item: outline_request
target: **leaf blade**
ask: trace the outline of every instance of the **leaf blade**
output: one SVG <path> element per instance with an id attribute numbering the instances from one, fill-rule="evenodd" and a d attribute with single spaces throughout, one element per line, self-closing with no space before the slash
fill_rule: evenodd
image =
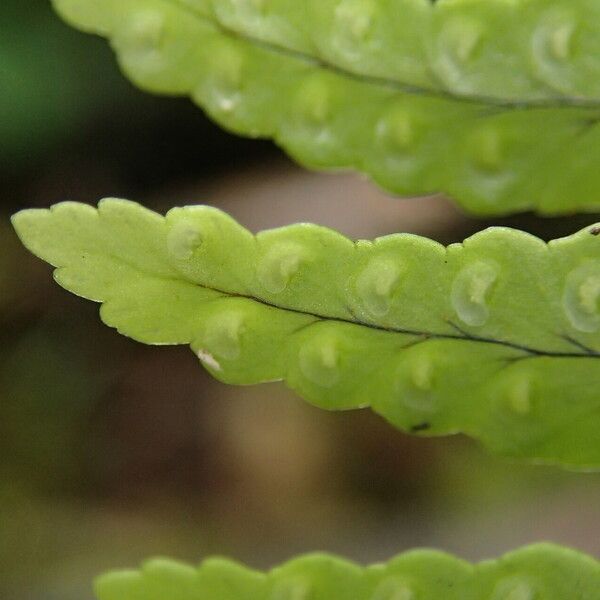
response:
<path id="1" fill-rule="evenodd" d="M 12 219 L 18 234 L 30 251 L 57 267 L 55 278 L 67 290 L 102 303 L 101 316 L 106 324 L 139 341 L 152 344 L 189 344 L 204 366 L 219 380 L 237 385 L 281 380 L 317 407 L 340 410 L 369 406 L 400 429 L 428 435 L 466 432 L 499 454 L 560 463 L 576 468 L 600 468 L 600 369 L 600 239 L 595 226 L 548 244 L 532 236 L 506 228 L 491 228 L 447 248 L 415 235 L 397 234 L 376 240 L 353 242 L 326 228 L 308 224 L 294 225 L 253 235 L 216 208 L 197 206 L 172 209 L 165 218 L 128 201 L 111 199 L 101 202 L 98 209 L 74 203 L 61 204 L 49 210 L 23 211 Z M 576 434 L 585 422 L 584 435 Z"/>
<path id="2" fill-rule="evenodd" d="M 165 584 L 169 581 L 168 591 L 179 590 L 178 600 L 234 600 L 250 598 L 257 600 L 309 597 L 314 600 L 371 600 L 375 598 L 392 598 L 406 600 L 418 597 L 424 600 L 473 600 L 481 598 L 540 598 L 555 600 L 571 597 L 581 600 L 597 600 L 600 583 L 600 565 L 597 560 L 576 551 L 550 544 L 537 544 L 509 553 L 497 560 L 489 560 L 473 565 L 447 554 L 431 550 L 418 550 L 404 553 L 383 564 L 362 567 L 338 557 L 325 554 L 314 554 L 296 558 L 266 574 L 253 571 L 226 559 L 209 559 L 196 569 L 165 560 L 151 561 L 139 572 L 115 573 L 100 579 L 96 587 L 98 600 L 157 600 L 164 597 Z M 136 582 L 143 591 L 134 596 L 129 587 L 137 575 Z"/>
<path id="3" fill-rule="evenodd" d="M 503 214 L 531 209 L 547 214 L 600 209 L 600 175 L 596 167 L 600 151 L 600 69 L 597 24 L 590 16 L 600 9 L 592 0 L 509 3 L 500 0 L 432 3 L 424 0 L 356 0 L 301 3 L 283 0 L 264 3 L 146 0 L 103 3 L 102 11 L 92 0 L 55 0 L 55 6 L 71 23 L 109 37 L 125 73 L 139 86 L 156 93 L 188 95 L 225 128 L 246 136 L 272 138 L 301 163 L 314 168 L 351 168 L 363 171 L 388 190 L 401 195 L 421 195 L 444 191 L 457 199 L 467 210 L 479 214 Z M 341 51 L 330 46 L 338 36 L 349 35 Z M 418 44 L 406 43 L 416 36 L 425 41 Z M 565 82 L 566 88 L 557 90 L 556 80 Z"/>

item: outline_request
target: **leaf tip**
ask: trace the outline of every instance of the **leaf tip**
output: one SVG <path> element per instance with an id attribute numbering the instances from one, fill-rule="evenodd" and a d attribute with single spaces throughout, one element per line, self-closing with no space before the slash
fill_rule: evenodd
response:
<path id="1" fill-rule="evenodd" d="M 16 213 L 11 216 L 11 223 L 17 235 L 23 244 L 27 247 L 32 233 L 39 225 L 43 218 L 49 211 L 42 209 L 25 209 Z"/>

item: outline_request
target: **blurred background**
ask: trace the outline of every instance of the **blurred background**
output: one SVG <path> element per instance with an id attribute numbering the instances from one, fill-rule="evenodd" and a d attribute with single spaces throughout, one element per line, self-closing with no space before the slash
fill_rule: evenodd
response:
<path id="1" fill-rule="evenodd" d="M 92 600 L 91 579 L 105 569 L 136 566 L 146 556 L 167 555 L 195 563 L 209 554 L 225 554 L 263 568 L 305 551 L 328 550 L 362 561 L 377 561 L 414 546 L 434 546 L 477 561 L 542 538 L 567 544 L 600 556 L 600 475 L 573 475 L 557 469 L 514 464 L 488 456 L 474 443 L 461 437 L 431 440 L 406 437 L 366 410 L 333 415 L 310 407 L 278 384 L 232 389 L 210 380 L 187 347 L 153 348 L 133 343 L 100 324 L 95 305 L 69 295 L 52 283 L 50 269 L 21 249 L 7 218 L 22 207 L 46 207 L 65 199 L 95 203 L 104 196 L 128 197 L 160 211 L 182 204 L 206 203 L 222 207 L 253 230 L 307 220 L 335 227 L 350 236 L 368 238 L 403 230 L 423 234 L 446 243 L 459 240 L 491 223 L 465 218 L 443 197 L 404 201 L 388 197 L 357 175 L 308 173 L 290 163 L 277 148 L 266 142 L 234 138 L 215 127 L 188 100 L 151 97 L 132 88 L 120 74 L 105 42 L 70 30 L 52 14 L 48 0 L 3 0 L 0 6 L 0 597 L 12 600 Z M 568 234 L 594 220 L 593 216 L 545 220 L 523 215 L 498 222 L 522 227 L 545 238 Z"/>

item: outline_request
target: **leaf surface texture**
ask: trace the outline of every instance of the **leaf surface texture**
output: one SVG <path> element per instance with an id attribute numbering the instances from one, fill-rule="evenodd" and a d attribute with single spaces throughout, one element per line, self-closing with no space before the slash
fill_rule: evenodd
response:
<path id="1" fill-rule="evenodd" d="M 369 406 L 401 429 L 432 435 L 466 432 L 500 454 L 564 463 L 576 467 L 600 467 L 600 240 L 598 225 L 548 244 L 528 234 L 507 228 L 491 228 L 447 248 L 428 239 L 408 234 L 396 234 L 369 241 L 352 241 L 331 230 L 305 223 L 261 232 L 255 236 L 219 210 L 204 205 L 173 209 L 164 217 L 127 200 L 102 200 L 98 208 L 71 202 L 58 204 L 49 210 L 36 209 L 19 212 L 12 220 L 25 246 L 55 267 L 56 282 L 76 294 L 101 303 L 102 321 L 124 334 L 147 344 L 189 344 L 206 368 L 220 380 L 234 384 L 253 384 L 281 379 L 311 403 L 329 409 L 348 409 Z"/>

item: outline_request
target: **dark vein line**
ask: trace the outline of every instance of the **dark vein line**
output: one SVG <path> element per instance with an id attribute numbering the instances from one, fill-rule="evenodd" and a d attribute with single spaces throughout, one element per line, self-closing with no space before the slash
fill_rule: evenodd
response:
<path id="1" fill-rule="evenodd" d="M 460 333 L 454 334 L 439 333 L 387 326 L 361 320 L 357 318 L 349 318 L 339 317 L 278 305 L 257 296 L 230 292 L 206 285 L 199 285 L 204 288 L 226 297 L 250 300 L 265 306 L 291 313 L 311 317 L 320 321 L 337 322 L 366 328 L 382 332 L 408 335 L 423 338 L 414 342 L 417 343 L 436 339 L 445 340 L 467 341 L 498 346 L 523 352 L 524 356 L 513 358 L 518 361 L 527 358 L 546 357 L 557 358 L 577 358 L 600 359 L 600 353 L 567 352 L 544 350 L 513 342 L 488 337 L 472 335 L 458 327 L 455 323 L 448 320 L 448 324 Z"/>
<path id="2" fill-rule="evenodd" d="M 550 99 L 529 100 L 505 99 L 483 95 L 479 96 L 463 94 L 443 89 L 437 89 L 418 86 L 387 77 L 370 75 L 352 71 L 318 57 L 265 40 L 257 38 L 243 32 L 227 27 L 216 18 L 212 19 L 177 0 L 169 0 L 182 10 L 205 22 L 209 23 L 223 34 L 283 56 L 315 66 L 346 78 L 370 85 L 382 87 L 412 95 L 437 98 L 470 104 L 482 105 L 505 110 L 559 109 L 568 108 L 600 109 L 600 99 L 590 99 L 574 97 L 557 97 Z"/>
<path id="3" fill-rule="evenodd" d="M 446 340 L 467 341 L 498 346 L 522 352 L 523 355 L 515 357 L 506 357 L 506 362 L 517 361 L 529 358 L 539 358 L 543 357 L 558 358 L 577 358 L 600 359 L 600 353 L 588 348 L 576 340 L 570 338 L 565 340 L 583 349 L 586 353 L 566 352 L 544 350 L 513 342 L 470 334 L 451 321 L 446 321 L 449 326 L 456 330 L 459 334 L 447 334 L 403 328 L 386 326 L 360 320 L 349 306 L 345 308 L 352 318 L 338 317 L 279 305 L 254 295 L 232 292 L 208 285 L 198 283 L 185 279 L 169 277 L 144 270 L 120 256 L 110 253 L 112 259 L 125 265 L 134 270 L 138 270 L 148 277 L 161 279 L 167 281 L 185 282 L 191 285 L 213 292 L 223 298 L 237 298 L 253 301 L 264 306 L 294 314 L 311 317 L 318 321 L 324 321 L 337 322 L 366 328 L 377 331 L 407 335 L 419 338 L 407 346 L 420 344 L 429 340 Z M 303 326 L 299 327 L 297 331 L 313 325 L 314 321 Z M 55 266 L 57 270 L 62 267 Z"/>
<path id="4" fill-rule="evenodd" d="M 567 334 L 559 336 L 563 339 L 572 345 L 582 350 L 587 354 L 592 356 L 596 356 L 600 355 L 600 354 L 591 348 L 579 341 Z"/>
<path id="5" fill-rule="evenodd" d="M 236 298 L 249 300 L 268 307 L 290 313 L 314 318 L 319 321 L 337 322 L 361 327 L 382 332 L 409 335 L 420 339 L 415 340 L 412 345 L 420 344 L 429 340 L 448 340 L 467 341 L 498 346 L 522 352 L 523 356 L 507 357 L 507 361 L 518 361 L 528 358 L 548 357 L 553 358 L 577 358 L 600 359 L 600 353 L 567 336 L 565 340 L 583 349 L 586 353 L 566 352 L 544 350 L 513 342 L 470 334 L 451 321 L 446 321 L 449 326 L 459 332 L 458 334 L 447 334 L 403 328 L 385 326 L 359 319 L 349 306 L 345 307 L 352 318 L 338 317 L 279 305 L 254 295 L 232 292 L 208 285 L 194 282 L 187 279 L 165 276 L 143 269 L 120 256 L 113 253 L 109 253 L 110 258 L 125 265 L 131 269 L 139 271 L 148 277 L 161 279 L 165 281 L 185 282 L 191 285 L 213 292 L 223 298 Z M 297 331 L 314 324 L 312 322 L 300 327 Z M 54 266 L 58 270 L 64 267 Z"/>

